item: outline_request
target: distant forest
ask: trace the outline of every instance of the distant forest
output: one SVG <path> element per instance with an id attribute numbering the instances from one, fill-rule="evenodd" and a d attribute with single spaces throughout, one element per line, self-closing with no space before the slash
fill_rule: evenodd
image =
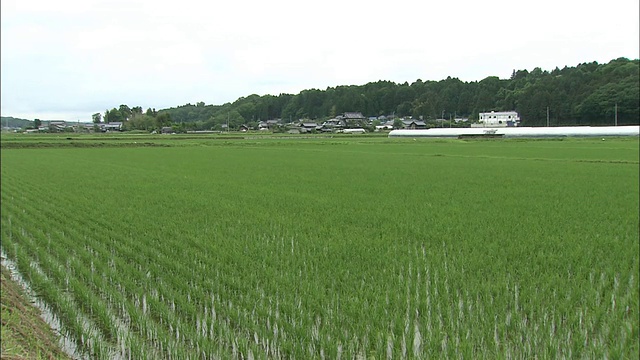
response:
<path id="1" fill-rule="evenodd" d="M 453 77 L 438 81 L 424 81 L 419 79 L 410 84 L 406 82 L 401 84 L 388 81 L 371 82 L 364 85 L 350 85 L 304 90 L 297 94 L 263 95 L 250 95 L 222 105 L 207 105 L 203 102 L 158 110 L 124 105 L 93 115 L 93 122 L 109 122 L 122 121 L 126 130 L 148 130 L 171 125 L 187 130 L 200 130 L 219 129 L 227 123 L 232 130 L 244 125 L 255 129 L 260 121 L 282 119 L 283 123 L 296 122 L 302 119 L 320 122 L 346 112 L 360 112 L 367 117 L 380 116 L 411 117 L 433 123 L 436 119 L 465 118 L 476 121 L 480 112 L 516 110 L 520 115 L 522 126 L 546 126 L 548 113 L 550 125 L 613 125 L 616 114 L 619 125 L 638 124 L 640 120 L 640 59 L 619 58 L 604 64 L 592 62 L 550 71 L 539 69 L 513 71 L 509 80 L 491 76 L 479 81 L 465 82 Z"/>
<path id="2" fill-rule="evenodd" d="M 17 128 L 24 128 L 31 127 L 34 125 L 34 121 L 25 119 L 16 118 L 8 116 L 8 117 L 4 116 L 0 117 L 0 122 L 2 126 L 2 127 Z"/>
<path id="3" fill-rule="evenodd" d="M 520 115 L 523 126 L 544 126 L 547 121 L 547 106 L 551 125 L 613 125 L 616 110 L 619 125 L 628 124 L 638 124 L 640 119 L 640 60 L 620 58 L 603 65 L 594 62 L 548 71 L 536 68 L 531 71 L 515 69 L 509 79 L 500 79 L 492 75 L 480 81 L 466 82 L 451 77 L 438 81 L 419 81 L 400 84 L 388 81 L 379 81 L 361 85 L 329 87 L 325 90 L 314 89 L 304 90 L 297 94 L 263 95 L 251 95 L 223 105 L 206 105 L 201 102 L 158 111 L 159 114 L 168 114 L 173 122 L 188 124 L 192 127 L 206 129 L 218 127 L 228 121 L 231 128 L 244 124 L 251 125 L 259 121 L 279 118 L 286 122 L 302 119 L 322 120 L 347 112 L 357 111 L 368 117 L 393 114 L 400 117 L 411 117 L 428 121 L 440 118 L 465 117 L 476 121 L 480 112 L 516 110 Z"/>

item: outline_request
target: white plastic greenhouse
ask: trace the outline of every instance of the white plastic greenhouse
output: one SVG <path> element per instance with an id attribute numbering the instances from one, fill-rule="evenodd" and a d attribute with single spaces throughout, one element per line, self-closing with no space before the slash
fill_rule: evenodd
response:
<path id="1" fill-rule="evenodd" d="M 564 127 L 515 127 L 493 128 L 434 128 L 423 130 L 394 130 L 389 133 L 388 137 L 484 137 L 503 137 L 507 138 L 520 137 L 594 137 L 617 136 L 640 136 L 640 125 L 634 125 L 632 126 L 616 126 L 594 127 L 586 126 Z"/>

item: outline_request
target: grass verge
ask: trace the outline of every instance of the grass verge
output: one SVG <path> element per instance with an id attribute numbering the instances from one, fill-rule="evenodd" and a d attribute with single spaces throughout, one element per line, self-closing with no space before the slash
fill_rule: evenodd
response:
<path id="1" fill-rule="evenodd" d="M 1 310 L 1 348 L 0 359 L 71 359 L 59 347 L 56 334 L 40 316 L 40 311 L 32 305 L 21 287 L 11 279 L 10 272 L 3 266 L 1 272 L 1 290 L 0 294 Z"/>

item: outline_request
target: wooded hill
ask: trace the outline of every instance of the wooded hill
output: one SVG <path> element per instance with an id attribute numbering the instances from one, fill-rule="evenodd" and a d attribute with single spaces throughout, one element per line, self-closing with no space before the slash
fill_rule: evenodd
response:
<path id="1" fill-rule="evenodd" d="M 426 120 L 456 116 L 477 119 L 479 112 L 515 110 L 520 114 L 523 126 L 537 126 L 546 124 L 548 106 L 551 125 L 613 125 L 617 103 L 618 124 L 638 124 L 640 117 L 640 60 L 620 58 L 603 65 L 594 62 L 548 71 L 536 68 L 531 71 L 523 70 L 514 71 L 508 80 L 492 76 L 479 81 L 465 82 L 452 77 L 439 81 L 426 81 L 418 80 L 410 84 L 381 81 L 360 85 L 330 87 L 325 90 L 313 89 L 305 90 L 297 94 L 263 95 L 251 95 L 223 105 L 190 104 L 158 111 L 168 114 L 175 123 L 191 123 L 199 128 L 213 128 L 229 121 L 230 127 L 254 123 L 263 120 L 280 118 L 286 122 L 304 119 L 322 120 L 346 112 L 357 111 L 367 116 L 388 115 L 422 117 Z"/>
<path id="2" fill-rule="evenodd" d="M 35 121 L 25 119 L 10 117 L 12 116 L 4 117 L 6 116 L 1 116 L 0 118 L 0 122 L 2 126 L 2 127 L 17 128 L 25 128 L 33 126 L 34 122 Z"/>
<path id="3" fill-rule="evenodd" d="M 385 115 L 420 118 L 429 122 L 440 118 L 465 117 L 475 121 L 479 112 L 516 110 L 520 115 L 522 126 L 546 126 L 548 110 L 550 125 L 613 125 L 616 114 L 619 125 L 640 123 L 640 60 L 620 58 L 603 65 L 593 62 L 551 71 L 539 69 L 514 71 L 509 79 L 500 79 L 492 75 L 480 81 L 466 82 L 451 77 L 438 81 L 423 81 L 419 79 L 412 83 L 399 84 L 389 81 L 379 81 L 361 85 L 329 87 L 324 90 L 314 89 L 304 90 L 297 94 L 263 95 L 250 95 L 222 105 L 206 105 L 200 102 L 157 111 L 149 109 L 143 115 L 141 107 L 130 108 L 126 104 L 105 112 L 104 121 L 125 121 L 125 129 L 148 129 L 163 125 L 178 124 L 184 129 L 219 129 L 226 123 L 233 130 L 244 124 L 254 129 L 261 120 L 280 119 L 284 122 L 297 122 L 300 118 L 320 121 L 347 112 L 360 112 L 367 117 Z"/>

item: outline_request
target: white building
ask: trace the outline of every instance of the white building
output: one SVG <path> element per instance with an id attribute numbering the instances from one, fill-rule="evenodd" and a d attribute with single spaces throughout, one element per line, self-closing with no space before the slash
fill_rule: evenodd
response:
<path id="1" fill-rule="evenodd" d="M 487 112 L 479 113 L 479 124 L 471 124 L 476 126 L 471 127 L 515 127 L 519 126 L 520 120 L 518 113 L 514 111 L 498 112 L 490 111 L 492 112 Z"/>

